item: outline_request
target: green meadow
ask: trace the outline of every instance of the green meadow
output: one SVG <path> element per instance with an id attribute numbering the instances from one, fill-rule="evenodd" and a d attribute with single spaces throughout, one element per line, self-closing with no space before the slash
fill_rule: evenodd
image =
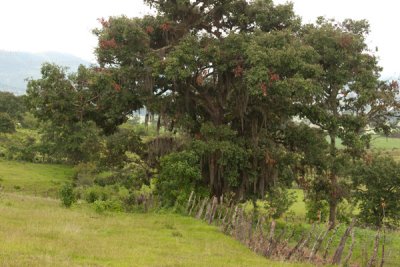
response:
<path id="1" fill-rule="evenodd" d="M 270 261 L 252 252 L 242 244 L 220 232 L 218 228 L 189 217 L 168 213 L 110 213 L 98 214 L 85 203 L 79 203 L 68 209 L 61 207 L 59 199 L 54 198 L 60 184 L 70 179 L 73 172 L 69 167 L 54 165 L 0 161 L 0 173 L 2 189 L 0 196 L 0 266 L 309 266 L 305 264 L 299 264 Z"/>

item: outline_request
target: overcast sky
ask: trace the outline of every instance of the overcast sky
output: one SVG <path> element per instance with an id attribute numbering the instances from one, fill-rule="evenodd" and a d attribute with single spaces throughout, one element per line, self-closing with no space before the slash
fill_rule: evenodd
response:
<path id="1" fill-rule="evenodd" d="M 125 14 L 130 17 L 135 16 L 142 16 L 150 11 L 141 0 L 13 0 L 2 0 L 0 4 L 0 50 L 37 52 L 54 51 L 69 53 L 90 61 L 94 61 L 93 50 L 96 45 L 96 38 L 92 35 L 91 30 L 99 26 L 98 18 Z M 371 34 L 368 42 L 371 48 L 378 47 L 378 55 L 380 59 L 380 65 L 384 67 L 383 77 L 399 78 L 400 72 L 400 41 L 398 30 L 400 23 L 400 1 L 391 0 L 293 0 L 296 13 L 302 17 L 304 22 L 312 22 L 320 15 L 341 20 L 345 18 L 366 19 L 371 23 Z M 275 0 L 275 3 L 283 3 L 287 0 Z"/>

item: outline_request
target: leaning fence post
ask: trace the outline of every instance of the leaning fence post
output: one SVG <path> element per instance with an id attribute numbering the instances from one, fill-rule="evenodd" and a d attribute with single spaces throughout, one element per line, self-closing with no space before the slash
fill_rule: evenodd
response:
<path id="1" fill-rule="evenodd" d="M 328 226 L 326 231 L 321 231 L 321 232 L 314 244 L 311 252 L 309 257 L 309 261 L 313 261 L 314 258 L 316 254 L 320 248 L 324 239 L 325 239 L 328 233 L 331 229 L 331 221 L 330 223 L 329 221 Z"/>
<path id="2" fill-rule="evenodd" d="M 301 244 L 304 240 L 306 236 L 306 234 L 304 231 L 300 239 L 292 250 L 291 249 L 285 259 L 288 260 L 290 260 L 291 256 L 296 252 Z"/>
<path id="3" fill-rule="evenodd" d="M 312 234 L 313 233 L 315 229 L 316 223 L 314 222 L 311 229 L 308 234 L 304 241 L 301 243 L 297 250 L 298 252 L 302 252 L 304 247 L 306 246 L 311 238 Z M 302 254 L 304 254 L 303 252 Z"/>
<path id="4" fill-rule="evenodd" d="M 201 219 L 202 213 L 203 215 L 204 208 L 207 202 L 207 197 L 201 202 L 200 207 L 200 208 L 196 216 L 197 219 Z"/>
<path id="5" fill-rule="evenodd" d="M 342 255 L 346 241 L 355 223 L 355 219 L 354 217 L 352 221 L 350 224 L 343 235 L 339 244 L 332 259 L 332 264 L 340 264 Z"/>
<path id="6" fill-rule="evenodd" d="M 193 210 L 196 206 L 197 205 L 196 202 L 196 196 L 194 196 L 192 204 L 188 213 L 189 216 L 191 216 Z M 200 202 L 201 198 L 199 195 L 199 200 Z"/>
<path id="7" fill-rule="evenodd" d="M 212 201 L 211 212 L 209 218 L 209 224 L 211 224 L 214 218 L 217 208 L 218 202 L 218 198 L 215 196 L 214 196 Z"/>
<path id="8" fill-rule="evenodd" d="M 355 236 L 354 238 L 355 232 L 354 228 L 351 233 L 351 235 L 352 241 L 347 255 L 343 263 L 343 266 L 347 266 L 351 258 L 353 251 L 355 240 Z"/>
<path id="9" fill-rule="evenodd" d="M 208 201 L 207 200 L 206 211 L 204 215 L 204 220 L 207 221 L 210 216 L 211 210 L 211 203 Z"/>
<path id="10" fill-rule="evenodd" d="M 192 199 L 194 195 L 194 191 L 192 191 L 189 198 L 186 209 L 187 212 L 189 212 L 189 207 L 190 209 Z"/>
<path id="11" fill-rule="evenodd" d="M 337 233 L 339 228 L 340 224 L 338 224 L 335 229 L 331 236 L 326 245 L 325 250 L 323 257 L 324 261 L 326 259 L 331 245 L 333 241 L 333 240 Z"/>
<path id="12" fill-rule="evenodd" d="M 380 229 L 379 229 L 375 237 L 374 248 L 373 253 L 368 263 L 367 262 L 367 267 L 371 267 L 376 265 L 375 264 L 377 256 L 379 246 L 380 234 Z"/>

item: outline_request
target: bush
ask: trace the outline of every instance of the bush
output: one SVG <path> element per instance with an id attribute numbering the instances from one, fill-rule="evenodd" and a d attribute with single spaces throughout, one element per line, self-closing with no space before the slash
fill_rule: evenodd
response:
<path id="1" fill-rule="evenodd" d="M 161 158 L 160 166 L 160 172 L 157 180 L 156 181 L 156 193 L 160 198 L 161 202 L 164 206 L 171 207 L 175 205 L 181 205 L 185 203 L 189 197 L 190 193 L 193 191 L 199 191 L 201 188 L 201 180 L 202 180 L 198 156 L 192 151 L 181 151 L 183 152 L 172 153 Z"/>
<path id="2" fill-rule="evenodd" d="M 12 133 L 16 131 L 14 122 L 10 116 L 9 114 L 0 112 L 0 133 Z"/>
<path id="3" fill-rule="evenodd" d="M 71 206 L 75 201 L 74 191 L 72 185 L 70 184 L 65 184 L 60 190 L 60 196 L 63 207 L 64 206 L 68 208 L 71 207 Z"/>
<path id="4" fill-rule="evenodd" d="M 400 163 L 397 163 L 392 157 L 374 156 L 370 156 L 366 158 L 365 162 L 359 162 L 351 172 L 355 192 L 354 194 L 355 198 L 359 205 L 360 209 L 359 219 L 366 224 L 374 225 L 379 227 L 385 222 L 391 225 L 398 225 L 400 222 Z"/>
<path id="5" fill-rule="evenodd" d="M 89 203 L 93 203 L 98 200 L 104 201 L 110 199 L 112 196 L 113 195 L 112 188 L 108 186 L 104 187 L 99 186 L 97 185 L 93 185 L 93 186 L 86 188 L 86 190 L 84 192 L 84 199 Z"/>
<path id="6" fill-rule="evenodd" d="M 132 194 L 130 194 L 129 190 L 123 186 L 115 185 L 110 185 L 102 187 L 103 186 L 94 185 L 83 190 L 83 197 L 88 203 L 92 203 L 96 210 L 97 211 L 106 211 L 104 210 L 112 211 L 116 211 L 131 210 L 127 205 Z"/>
<path id="7" fill-rule="evenodd" d="M 93 204 L 93 206 L 96 212 L 100 213 L 104 213 L 106 211 L 116 212 L 120 212 L 124 211 L 123 204 L 120 200 L 116 199 L 112 199 L 107 200 L 96 200 Z"/>
<path id="8" fill-rule="evenodd" d="M 75 182 L 77 186 L 88 186 L 93 185 L 94 181 L 95 181 L 98 170 L 96 164 L 91 162 L 87 162 L 89 163 L 81 163 L 75 166 L 74 171 L 75 169 L 74 182 Z"/>
<path id="9" fill-rule="evenodd" d="M 132 210 L 136 208 L 136 210 L 147 212 L 153 203 L 154 197 L 154 184 L 149 185 L 151 186 L 144 185 L 138 190 L 134 190 L 129 196 L 125 198 L 125 208 L 128 210 Z"/>

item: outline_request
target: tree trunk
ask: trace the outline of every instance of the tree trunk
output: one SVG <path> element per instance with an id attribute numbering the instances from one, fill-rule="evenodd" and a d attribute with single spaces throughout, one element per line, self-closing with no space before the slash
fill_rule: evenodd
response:
<path id="1" fill-rule="evenodd" d="M 338 201 L 338 191 L 337 174 L 334 166 L 332 166 L 331 169 L 330 177 L 329 177 L 331 188 L 330 192 L 329 207 L 330 209 L 329 213 L 329 217 L 330 229 L 334 229 L 336 222 L 336 213 Z M 330 154 L 333 160 L 336 158 L 336 135 L 333 131 L 329 134 L 330 136 Z"/>
<path id="2" fill-rule="evenodd" d="M 337 204 L 336 200 L 334 200 L 329 202 L 329 224 L 330 230 L 334 229 L 336 221 L 336 216 Z"/>

